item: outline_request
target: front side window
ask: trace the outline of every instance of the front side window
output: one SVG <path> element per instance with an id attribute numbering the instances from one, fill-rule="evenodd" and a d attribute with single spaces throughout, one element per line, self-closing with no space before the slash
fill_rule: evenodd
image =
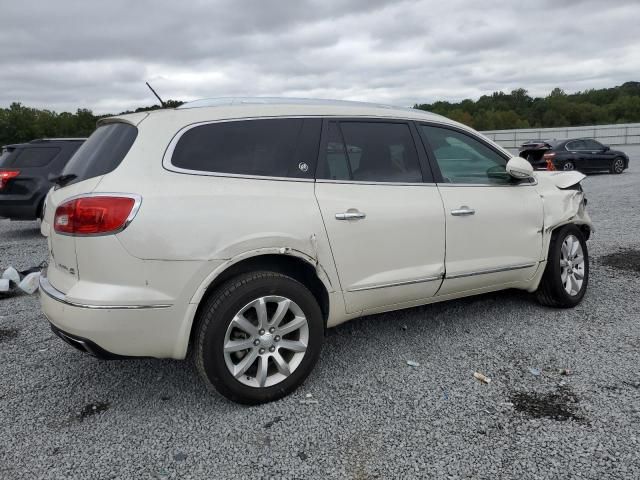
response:
<path id="1" fill-rule="evenodd" d="M 448 183 L 469 184 L 508 184 L 512 181 L 506 170 L 507 159 L 483 143 L 467 134 L 451 129 L 427 125 L 419 125 L 420 132 L 426 142 L 430 147 L 441 172 L 444 182 Z"/>
<path id="2" fill-rule="evenodd" d="M 371 182 L 390 182 L 413 183 L 422 182 L 422 175 L 414 142 L 408 125 L 404 123 L 362 122 L 345 121 L 345 122 L 329 122 L 325 150 L 321 156 L 321 163 L 318 178 Z"/>
<path id="3" fill-rule="evenodd" d="M 598 142 L 594 140 L 586 139 L 588 140 L 584 140 L 586 148 L 586 149 L 594 151 L 599 151 L 603 149 L 603 145 Z"/>
<path id="4" fill-rule="evenodd" d="M 177 142 L 171 160 L 172 165 L 185 170 L 229 174 L 276 177 L 313 178 L 321 121 L 317 119 L 285 119 L 263 119 L 214 123 L 197 126 L 186 131 Z"/>

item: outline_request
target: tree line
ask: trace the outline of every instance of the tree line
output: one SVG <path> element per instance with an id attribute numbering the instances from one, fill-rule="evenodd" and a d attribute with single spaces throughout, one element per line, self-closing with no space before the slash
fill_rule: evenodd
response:
<path id="1" fill-rule="evenodd" d="M 482 96 L 477 100 L 466 99 L 459 102 L 438 101 L 431 104 L 416 104 L 414 108 L 431 111 L 460 122 L 479 130 L 487 130 L 537 127 L 541 128 L 603 124 L 640 122 L 640 82 L 627 82 L 622 85 L 611 88 L 595 89 L 569 94 L 558 88 L 553 89 L 547 97 L 531 97 L 525 89 L 519 88 L 509 93 L 497 92 Z M 67 137 L 86 137 L 95 129 L 97 119 L 110 115 L 94 115 L 90 109 L 79 109 L 74 113 L 67 112 L 57 113 L 53 111 L 33 108 L 13 102 L 8 108 L 0 108 L 0 145 L 25 142 L 38 138 Z M 162 107 L 156 105 L 138 108 L 135 112 L 154 110 Z M 171 108 L 181 105 L 182 101 L 170 100 L 165 103 Z M 133 113 L 129 111 L 120 113 Z"/>
<path id="2" fill-rule="evenodd" d="M 640 122 L 640 82 L 627 82 L 622 85 L 611 88 L 585 90 L 569 95 L 559 88 L 554 88 L 547 97 L 531 97 L 525 89 L 519 88 L 510 93 L 498 92 L 482 96 L 476 101 L 466 99 L 459 102 L 440 101 L 430 104 L 416 104 L 415 108 L 433 112 L 463 123 L 478 130 L 488 130 L 536 127 L 541 128 Z"/>

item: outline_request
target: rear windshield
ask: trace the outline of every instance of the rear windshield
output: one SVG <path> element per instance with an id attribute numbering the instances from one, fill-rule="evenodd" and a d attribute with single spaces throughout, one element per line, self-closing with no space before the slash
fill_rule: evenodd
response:
<path id="1" fill-rule="evenodd" d="M 98 127 L 90 137 L 86 140 L 69 161 L 63 171 L 61 175 L 76 175 L 67 185 L 106 174 L 116 169 L 128 152 L 135 140 L 138 132 L 137 127 L 124 123 L 113 123 Z"/>
<path id="2" fill-rule="evenodd" d="M 12 167 L 20 167 L 24 168 L 35 167 L 41 167 L 47 165 L 51 160 L 57 156 L 60 151 L 60 147 L 24 147 L 14 159 L 12 163 Z"/>

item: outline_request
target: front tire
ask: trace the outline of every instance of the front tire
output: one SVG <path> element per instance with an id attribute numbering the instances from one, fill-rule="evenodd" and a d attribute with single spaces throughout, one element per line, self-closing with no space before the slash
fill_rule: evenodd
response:
<path id="1" fill-rule="evenodd" d="M 611 165 L 610 172 L 614 174 L 619 174 L 623 173 L 624 169 L 624 159 L 619 157 L 618 157 L 613 160 Z"/>
<path id="2" fill-rule="evenodd" d="M 195 360 L 197 369 L 207 384 L 232 401 L 244 404 L 258 404 L 272 401 L 287 395 L 303 383 L 313 368 L 320 354 L 324 335 L 324 320 L 318 303 L 310 291 L 295 279 L 278 273 L 265 271 L 244 274 L 233 278 L 223 285 L 208 299 L 201 312 L 195 341 Z"/>
<path id="3" fill-rule="evenodd" d="M 572 308 L 580 303 L 587 289 L 589 273 L 589 260 L 586 242 L 583 234 L 577 226 L 571 224 L 554 231 L 551 239 L 546 268 L 536 294 L 538 301 L 543 305 L 560 308 Z"/>

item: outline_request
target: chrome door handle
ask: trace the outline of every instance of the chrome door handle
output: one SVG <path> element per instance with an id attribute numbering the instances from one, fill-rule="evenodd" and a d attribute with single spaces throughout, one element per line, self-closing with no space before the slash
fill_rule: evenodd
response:
<path id="1" fill-rule="evenodd" d="M 338 220 L 357 220 L 366 218 L 366 214 L 362 212 L 356 211 L 346 211 L 348 212 L 336 213 L 334 217 Z"/>
<path id="2" fill-rule="evenodd" d="M 456 216 L 464 216 L 473 215 L 475 214 L 475 210 L 469 207 L 465 206 L 462 206 L 457 209 L 451 210 L 451 215 Z"/>

